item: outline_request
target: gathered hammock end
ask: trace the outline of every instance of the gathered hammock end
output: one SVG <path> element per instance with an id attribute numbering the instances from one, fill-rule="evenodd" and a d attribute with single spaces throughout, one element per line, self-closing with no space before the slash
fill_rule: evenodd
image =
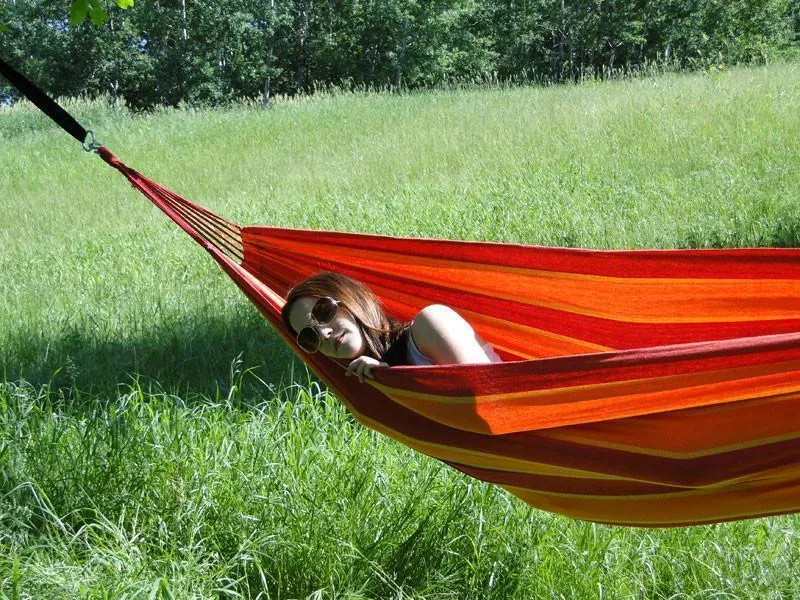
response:
<path id="1" fill-rule="evenodd" d="M 584 520 L 628 526 L 682 526 L 797 512 L 800 505 L 800 249 L 772 249 L 602 251 L 424 239 L 267 227 L 241 227 L 153 182 L 100 148 L 98 154 L 209 252 L 284 339 L 363 424 L 478 479 L 494 483 L 537 508 Z M 392 315 L 407 320 L 428 304 L 446 304 L 461 313 L 507 362 L 497 364 L 375 368 L 375 380 L 364 384 L 346 377 L 339 362 L 301 352 L 279 317 L 286 293 L 298 281 L 320 271 L 337 271 L 368 284 Z"/>

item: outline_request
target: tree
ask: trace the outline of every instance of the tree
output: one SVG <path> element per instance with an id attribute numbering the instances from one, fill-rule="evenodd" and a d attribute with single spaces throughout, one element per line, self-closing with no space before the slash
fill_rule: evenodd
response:
<path id="1" fill-rule="evenodd" d="M 321 85 L 415 88 L 497 76 L 503 79 L 553 81 L 576 80 L 588 75 L 602 77 L 618 68 L 634 69 L 646 63 L 667 61 L 688 68 L 722 62 L 764 61 L 775 53 L 800 48 L 800 11 L 797 0 L 555 0 L 210 0 L 94 0 L 8 0 L 0 4 L 0 52 L 52 95 L 109 95 L 137 108 L 186 103 L 222 104 L 237 98 L 312 92 Z M 6 99 L 11 92 L 8 86 L 1 88 Z"/>

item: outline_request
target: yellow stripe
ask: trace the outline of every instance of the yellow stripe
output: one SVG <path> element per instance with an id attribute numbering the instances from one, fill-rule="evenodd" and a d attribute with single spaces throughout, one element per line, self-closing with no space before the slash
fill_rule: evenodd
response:
<path id="1" fill-rule="evenodd" d="M 554 430 L 542 430 L 538 432 L 545 438 L 576 443 L 587 446 L 623 451 L 634 454 L 676 459 L 690 459 L 716 455 L 781 442 L 794 440 L 800 438 L 800 433 L 769 437 L 760 439 L 701 450 L 685 452 L 658 450 L 652 448 L 612 442 L 601 442 L 575 435 L 564 434 Z"/>
<path id="2" fill-rule="evenodd" d="M 547 330 L 537 328 L 511 321 L 494 317 L 459 307 L 457 312 L 464 316 L 470 317 L 467 319 L 472 325 L 479 324 L 473 327 L 480 333 L 480 322 L 495 323 L 505 328 L 521 332 L 527 336 L 533 335 L 547 339 L 572 345 L 578 348 L 593 351 L 606 351 L 615 349 L 610 347 L 592 343 L 583 340 L 554 333 Z M 381 289 L 391 292 L 392 300 L 403 303 L 409 306 L 416 306 L 420 304 L 420 296 L 407 294 L 378 284 L 372 284 L 371 289 L 380 295 Z M 494 343 L 495 347 L 501 347 Z"/>
<path id="3" fill-rule="evenodd" d="M 800 485 L 796 480 L 786 480 L 782 488 L 770 489 L 781 482 L 770 482 L 767 489 L 760 488 L 757 484 L 728 490 L 712 490 L 704 500 L 702 492 L 695 491 L 633 496 L 595 496 L 589 497 L 555 492 L 544 492 L 506 485 L 500 486 L 527 503 L 541 509 L 568 515 L 575 518 L 625 525 L 674 525 L 731 520 L 797 511 L 800 507 L 797 490 Z M 687 498 L 691 503 L 694 496 L 703 504 L 676 507 L 669 505 L 668 501 L 678 502 Z M 670 515 L 658 519 L 659 509 Z M 559 502 L 559 498 L 569 500 L 569 504 Z M 633 503 L 628 505 L 613 506 L 617 503 Z M 757 504 L 757 508 L 750 505 Z"/>
<path id="4" fill-rule="evenodd" d="M 707 384 L 712 386 L 740 380 L 739 373 L 751 367 L 741 367 L 730 369 L 722 369 L 690 374 L 637 379 L 596 384 L 491 394 L 476 396 L 448 396 L 414 391 L 373 383 L 381 392 L 393 398 L 397 397 L 453 405 L 474 405 L 497 402 L 511 402 L 519 399 L 542 400 L 556 396 L 566 396 L 580 392 L 610 390 L 621 387 L 623 393 L 605 396 L 599 400 L 607 400 L 630 395 L 640 395 L 644 393 L 654 393 L 678 390 L 683 386 L 674 384 L 688 377 L 706 376 L 710 379 L 718 378 Z M 765 377 L 800 370 L 800 360 L 772 363 L 769 370 L 751 378 Z M 626 393 L 624 387 L 629 386 L 647 384 L 665 384 L 673 381 L 673 385 L 659 385 L 661 389 L 638 391 L 634 394 Z M 781 390 L 769 389 L 769 395 L 800 391 L 800 381 L 782 387 Z M 726 398 L 725 403 L 757 397 L 748 394 Z M 695 389 L 705 385 L 693 385 L 688 388 Z M 650 414 L 645 412 L 638 414 Z"/>
<path id="5" fill-rule="evenodd" d="M 781 507 L 776 507 L 771 510 L 766 510 L 738 512 L 731 512 L 714 516 L 698 517 L 687 519 L 623 520 L 595 517 L 581 513 L 581 514 L 558 512 L 551 508 L 536 506 L 522 498 L 517 498 L 541 510 L 587 521 L 600 523 L 612 526 L 635 527 L 685 527 L 729 521 L 738 521 L 747 519 L 774 516 L 796 512 L 800 509 L 800 503 Z"/>
<path id="6" fill-rule="evenodd" d="M 542 357 L 521 353 L 518 349 L 512 348 L 494 343 L 491 343 L 492 347 L 496 350 L 501 350 L 509 353 L 515 356 L 520 360 L 525 361 L 530 360 L 534 360 Z"/>
<path id="7" fill-rule="evenodd" d="M 579 349 L 594 352 L 602 352 L 614 350 L 614 348 L 551 332 L 550 331 L 523 325 L 510 321 L 459 308 L 458 312 L 469 317 L 467 320 L 472 324 L 483 321 L 500 324 L 504 329 L 510 329 L 522 332 L 526 335 L 535 335 L 547 339 L 571 345 Z M 496 343 L 492 344 L 497 347 L 501 347 Z"/>
<path id="8" fill-rule="evenodd" d="M 740 483 L 736 486 L 726 485 L 721 485 L 698 487 L 677 491 L 646 494 L 631 494 L 599 495 L 588 493 L 579 493 L 559 492 L 527 488 L 505 484 L 496 484 L 510 491 L 516 490 L 521 493 L 542 495 L 566 498 L 590 498 L 597 501 L 642 500 L 654 500 L 684 498 L 708 496 L 713 496 L 725 491 L 744 493 L 749 486 L 739 487 Z M 800 497 L 797 502 L 800 506 Z M 740 478 L 734 481 L 741 481 Z"/>
<path id="9" fill-rule="evenodd" d="M 600 473 L 564 467 L 522 459 L 515 459 L 499 455 L 491 454 L 463 448 L 428 442 L 402 434 L 386 426 L 382 423 L 371 419 L 358 412 L 338 394 L 337 395 L 361 424 L 438 460 L 457 462 L 466 466 L 505 472 L 573 478 L 588 479 L 639 481 L 643 483 L 655 483 L 651 481 L 617 477 Z M 659 482 L 654 482 L 660 485 L 669 485 Z"/>
<path id="10" fill-rule="evenodd" d="M 545 496 L 568 498 L 589 498 L 593 500 L 608 501 L 615 500 L 615 501 L 628 499 L 647 500 L 677 498 L 682 498 L 712 493 L 718 493 L 719 489 L 714 489 L 711 493 L 708 488 L 696 488 L 672 492 L 666 492 L 647 494 L 637 494 L 597 495 L 590 493 L 575 493 L 548 491 L 544 490 L 527 488 L 505 484 L 497 484 L 501 487 L 513 493 L 528 494 L 533 494 Z"/>

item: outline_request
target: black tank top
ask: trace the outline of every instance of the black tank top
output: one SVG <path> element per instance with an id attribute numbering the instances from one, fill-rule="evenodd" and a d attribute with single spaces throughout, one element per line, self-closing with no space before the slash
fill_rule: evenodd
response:
<path id="1" fill-rule="evenodd" d="M 408 361 L 408 347 L 410 332 L 410 328 L 406 328 L 395 340 L 379 359 L 391 366 L 406 366 L 410 364 Z"/>

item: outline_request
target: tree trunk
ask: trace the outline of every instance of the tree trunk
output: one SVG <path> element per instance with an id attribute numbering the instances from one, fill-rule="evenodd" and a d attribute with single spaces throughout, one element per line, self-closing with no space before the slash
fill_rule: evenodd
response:
<path id="1" fill-rule="evenodd" d="M 186 23 L 187 18 L 186 15 L 186 0 L 181 0 L 182 18 L 182 40 L 188 40 L 188 35 Z"/>

